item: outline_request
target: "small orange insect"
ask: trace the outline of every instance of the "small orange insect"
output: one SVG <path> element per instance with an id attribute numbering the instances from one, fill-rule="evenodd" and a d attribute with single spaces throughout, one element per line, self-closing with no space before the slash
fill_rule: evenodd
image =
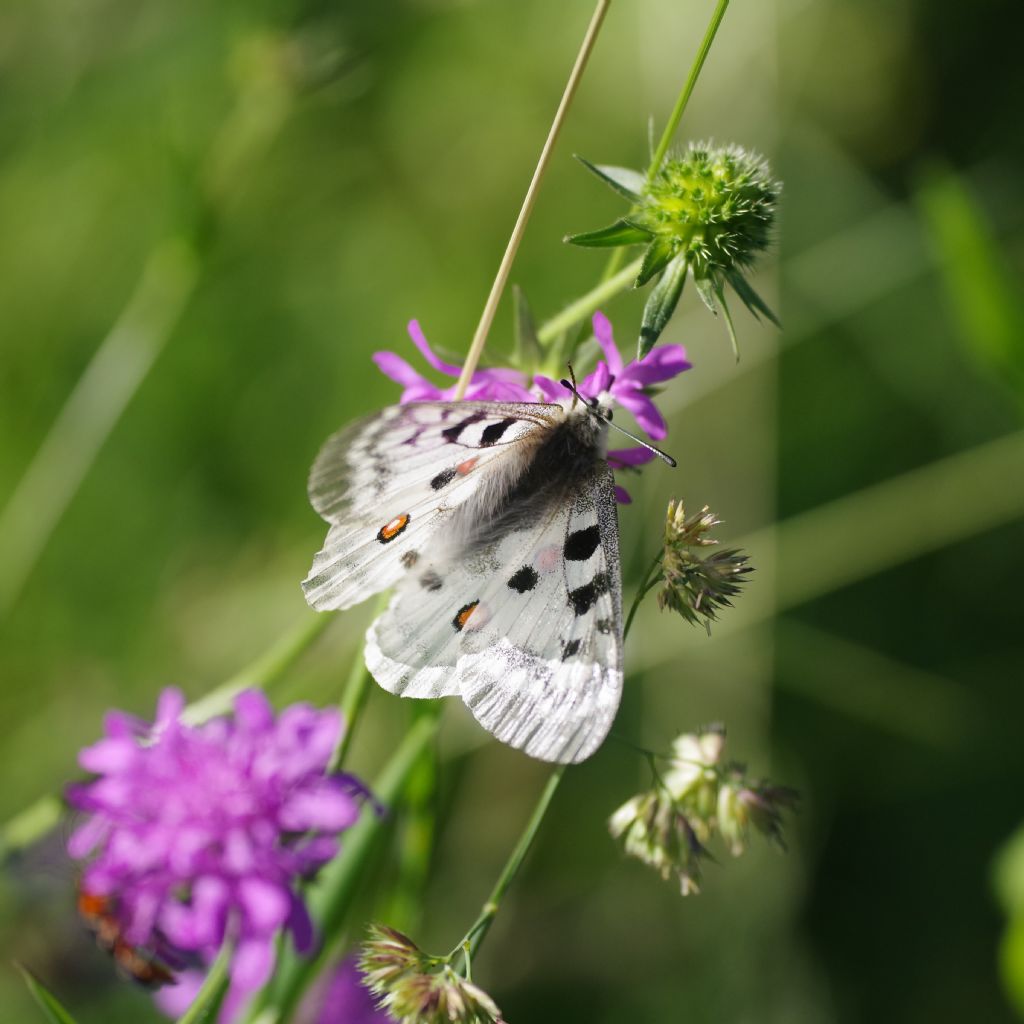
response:
<path id="1" fill-rule="evenodd" d="M 176 980 L 171 970 L 150 954 L 124 940 L 122 926 L 117 916 L 115 902 L 112 897 L 89 892 L 80 886 L 77 897 L 77 910 L 95 936 L 100 947 L 110 954 L 121 971 L 133 980 L 147 988 L 155 988 L 172 983 Z"/>

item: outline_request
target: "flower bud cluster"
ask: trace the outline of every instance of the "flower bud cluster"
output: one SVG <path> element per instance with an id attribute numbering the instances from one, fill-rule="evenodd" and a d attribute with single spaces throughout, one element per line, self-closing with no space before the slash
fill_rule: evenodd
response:
<path id="1" fill-rule="evenodd" d="M 708 536 L 709 532 L 721 523 L 706 505 L 697 513 L 687 517 L 683 502 L 674 499 L 669 503 L 666 517 L 662 571 L 663 585 L 657 596 L 659 607 L 677 612 L 693 625 L 701 621 L 709 628 L 721 608 L 731 606 L 731 598 L 737 594 L 752 570 L 746 554 L 736 549 L 726 549 L 702 555 L 698 553 L 701 549 L 717 545 L 718 541 Z"/>
<path id="2" fill-rule="evenodd" d="M 369 939 L 363 946 L 359 964 L 366 985 L 378 999 L 380 1008 L 387 1011 L 398 1024 L 502 1024 L 501 1011 L 487 993 L 457 972 L 451 965 L 450 957 L 434 957 L 423 952 L 404 934 L 383 925 L 371 925 Z"/>
<path id="3" fill-rule="evenodd" d="M 667 771 L 655 775 L 655 786 L 625 802 L 608 820 L 612 836 L 622 841 L 625 853 L 654 868 L 666 880 L 676 875 L 683 895 L 700 892 L 703 859 L 709 856 L 706 844 L 718 834 L 735 857 L 743 852 L 751 828 L 782 845 L 782 812 L 796 806 L 795 790 L 749 779 L 741 765 L 722 762 L 726 737 L 723 728 L 715 726 L 694 734 L 684 734 L 675 740 Z"/>

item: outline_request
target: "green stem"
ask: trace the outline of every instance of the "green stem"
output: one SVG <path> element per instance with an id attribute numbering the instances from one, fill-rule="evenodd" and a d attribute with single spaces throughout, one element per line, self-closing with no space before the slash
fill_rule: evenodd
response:
<path id="1" fill-rule="evenodd" d="M 587 293 L 573 302 L 540 326 L 537 332 L 537 337 L 542 344 L 548 344 L 555 340 L 562 332 L 570 329 L 595 311 L 606 301 L 631 286 L 641 267 L 642 259 L 638 258 L 617 274 L 603 278 L 601 282 Z"/>
<path id="2" fill-rule="evenodd" d="M 649 184 L 660 169 L 704 65 L 712 44 L 729 5 L 729 0 L 719 0 L 690 70 L 687 80 L 665 127 L 648 169 L 647 180 Z"/>
<path id="3" fill-rule="evenodd" d="M 648 183 L 652 182 L 660 169 L 677 130 L 703 67 L 712 44 L 729 4 L 729 0 L 719 0 L 706 31 L 700 47 L 695 57 L 686 81 L 667 122 L 646 172 L 646 179 Z M 618 270 L 625 255 L 625 248 L 615 249 L 610 257 L 603 274 L 602 280 L 610 279 Z"/>
<path id="4" fill-rule="evenodd" d="M 554 795 L 568 765 L 558 765 L 551 774 L 528 822 L 506 863 L 487 901 L 483 906 L 480 914 L 453 952 L 453 956 L 462 951 L 468 963 L 475 956 L 500 908 L 502 900 L 517 874 L 532 844 Z"/>
<path id="5" fill-rule="evenodd" d="M 360 650 L 353 662 L 340 702 L 340 710 L 342 718 L 342 733 L 338 741 L 327 770 L 328 774 L 340 771 L 349 751 L 355 732 L 355 726 L 366 700 L 369 690 L 370 676 Z"/>
<path id="6" fill-rule="evenodd" d="M 390 814 L 384 817 L 368 807 L 359 822 L 345 834 L 341 853 L 324 870 L 310 893 L 309 908 L 321 935 L 322 945 L 318 954 L 313 958 L 300 957 L 290 950 L 286 952 L 277 972 L 269 1008 L 259 1014 L 259 1020 L 281 1024 L 289 1020 L 308 987 L 329 962 L 346 915 L 358 891 L 364 872 L 371 860 L 379 839 L 389 822 Z M 437 733 L 440 716 L 436 707 L 433 714 L 425 714 L 414 722 L 401 744 L 371 788 L 377 800 L 393 812 L 421 755 Z"/>
<path id="7" fill-rule="evenodd" d="M 651 579 L 652 575 L 661 564 L 662 552 L 659 550 L 644 576 L 642 581 L 638 587 L 625 622 L 623 637 L 624 642 L 628 635 L 636 613 L 644 597 L 657 582 Z"/>
<path id="8" fill-rule="evenodd" d="M 226 936 L 217 957 L 202 984 L 193 1002 L 183 1015 L 178 1018 L 176 1024 L 204 1024 L 215 1020 L 217 1011 L 226 994 L 229 981 L 228 971 L 234 951 L 235 944 L 232 938 Z"/>
<path id="9" fill-rule="evenodd" d="M 278 682 L 323 633 L 335 618 L 333 612 L 306 616 L 303 621 L 275 642 L 273 646 L 246 667 L 202 697 L 190 704 L 182 714 L 182 721 L 190 725 L 197 725 L 213 717 L 230 711 L 234 697 L 245 689 L 256 688 L 267 688 Z"/>

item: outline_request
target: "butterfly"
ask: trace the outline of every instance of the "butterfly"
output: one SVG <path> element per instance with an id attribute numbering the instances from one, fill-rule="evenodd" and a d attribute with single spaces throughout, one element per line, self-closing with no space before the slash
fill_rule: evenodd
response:
<path id="1" fill-rule="evenodd" d="M 392 406 L 329 437 L 311 468 L 308 491 L 313 507 L 331 526 L 303 587 L 307 601 L 318 610 L 345 609 L 386 588 L 396 588 L 387 610 L 367 630 L 365 651 L 366 666 L 380 685 L 391 693 L 414 698 L 461 697 L 480 724 L 499 740 L 542 760 L 563 763 L 583 761 L 601 745 L 617 712 L 623 681 L 623 628 L 618 526 L 613 474 L 604 456 L 611 410 L 562 381 L 573 395 L 571 404 L 433 400 Z"/>

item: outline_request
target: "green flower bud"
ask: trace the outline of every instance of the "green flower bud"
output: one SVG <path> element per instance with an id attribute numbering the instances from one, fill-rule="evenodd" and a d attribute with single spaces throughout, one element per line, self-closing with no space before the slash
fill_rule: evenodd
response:
<path id="1" fill-rule="evenodd" d="M 707 143 L 690 144 L 682 157 L 668 159 L 643 194 L 643 205 L 632 221 L 666 243 L 671 258 L 684 253 L 696 279 L 709 278 L 713 272 L 747 268 L 770 241 L 780 189 L 763 158 L 738 146 L 715 147 Z"/>

